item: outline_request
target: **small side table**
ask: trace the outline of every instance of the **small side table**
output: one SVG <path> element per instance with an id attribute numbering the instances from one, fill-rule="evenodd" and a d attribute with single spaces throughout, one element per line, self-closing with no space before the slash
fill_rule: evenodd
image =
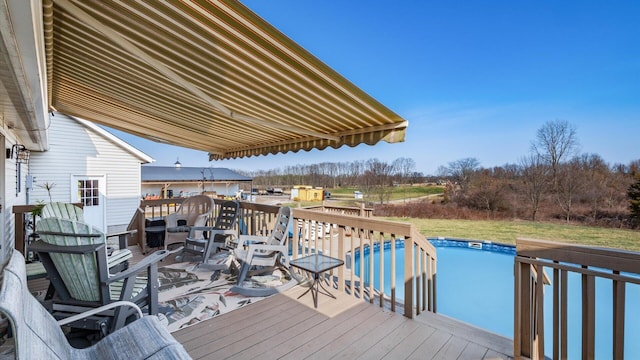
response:
<path id="1" fill-rule="evenodd" d="M 297 259 L 291 260 L 290 265 L 313 274 L 314 279 L 311 287 L 298 297 L 298 299 L 311 291 L 314 302 L 314 307 L 317 308 L 318 294 L 322 293 L 335 299 L 336 297 L 332 294 L 322 285 L 322 281 L 320 281 L 320 275 L 325 272 L 343 265 L 345 261 L 321 254 L 313 254 Z M 321 287 L 323 291 L 319 291 Z"/>
<path id="2" fill-rule="evenodd" d="M 145 234 L 144 239 L 140 242 L 142 253 L 146 255 L 147 249 L 154 248 L 163 247 L 165 238 L 165 223 L 164 219 L 159 218 L 155 219 L 145 219 Z"/>

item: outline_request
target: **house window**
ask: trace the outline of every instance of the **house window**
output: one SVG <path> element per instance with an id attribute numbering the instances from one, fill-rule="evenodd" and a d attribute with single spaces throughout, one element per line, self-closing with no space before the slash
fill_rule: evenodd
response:
<path id="1" fill-rule="evenodd" d="M 78 180 L 78 198 L 81 203 L 85 206 L 99 206 L 99 189 L 98 180 Z"/>

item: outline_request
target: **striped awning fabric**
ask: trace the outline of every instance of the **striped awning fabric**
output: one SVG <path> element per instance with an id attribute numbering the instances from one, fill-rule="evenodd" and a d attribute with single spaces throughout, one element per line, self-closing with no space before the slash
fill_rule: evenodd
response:
<path id="1" fill-rule="evenodd" d="M 354 85 L 237 1 L 228 0 L 192 1 L 96 1 L 44 0 L 43 6 L 49 106 L 53 109 L 152 140 L 209 152 L 211 159 L 225 159 L 333 147 L 404 141 L 407 122 Z"/>

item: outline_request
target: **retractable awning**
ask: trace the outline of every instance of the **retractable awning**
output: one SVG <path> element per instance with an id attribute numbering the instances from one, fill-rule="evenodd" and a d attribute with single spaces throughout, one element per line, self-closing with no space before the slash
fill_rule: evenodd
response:
<path id="1" fill-rule="evenodd" d="M 49 105 L 53 109 L 152 140 L 209 152 L 211 159 L 225 159 L 283 152 L 376 143 L 380 141 L 395 142 L 404 141 L 407 122 L 354 85 L 237 1 L 101 1 L 43 0 Z"/>

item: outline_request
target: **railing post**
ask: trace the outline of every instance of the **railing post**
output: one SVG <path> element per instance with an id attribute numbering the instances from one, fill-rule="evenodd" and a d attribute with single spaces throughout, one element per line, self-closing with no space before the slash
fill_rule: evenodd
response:
<path id="1" fill-rule="evenodd" d="M 409 237 L 405 237 L 404 260 L 404 315 L 409 318 L 413 318 L 413 307 L 414 303 L 413 290 L 413 281 L 414 259 L 414 253 L 413 238 Z"/>
<path id="2" fill-rule="evenodd" d="M 514 347 L 514 356 L 516 359 L 524 357 L 531 358 L 533 346 L 533 326 L 532 317 L 533 313 L 532 302 L 532 289 L 533 285 L 532 281 L 530 265 L 519 261 L 516 255 L 514 267 Z"/>
<path id="3" fill-rule="evenodd" d="M 25 232 L 24 213 L 20 212 L 20 213 L 16 212 L 14 215 L 15 228 L 14 247 L 17 250 L 24 256 L 26 257 L 25 250 Z"/>
<path id="4" fill-rule="evenodd" d="M 432 306 L 428 309 L 434 313 L 438 312 L 437 311 L 437 290 L 436 292 L 437 286 L 437 261 L 435 257 L 430 257 L 430 262 L 429 260 L 430 265 L 429 276 L 431 280 L 431 284 L 429 287 L 431 294 L 430 298 L 432 302 Z"/>
<path id="5" fill-rule="evenodd" d="M 337 248 L 338 258 L 346 262 L 345 253 L 345 243 L 344 245 L 345 237 L 345 230 L 343 226 L 339 226 L 338 229 L 338 241 Z M 338 291 L 343 292 L 345 291 L 345 284 L 346 278 L 344 268 L 344 266 L 340 266 L 337 271 L 338 275 Z M 354 262 L 353 255 L 353 251 L 352 253 L 351 264 L 352 272 L 355 271 L 353 263 Z M 333 234 L 330 231 L 330 241 L 331 243 Z"/>
<path id="6" fill-rule="evenodd" d="M 595 277 L 590 275 L 582 275 L 582 350 L 583 358 L 593 359 L 595 355 Z"/>
<path id="7" fill-rule="evenodd" d="M 390 247 L 390 254 L 391 252 L 389 267 L 389 271 L 391 272 L 390 281 L 391 295 L 390 293 L 391 301 L 391 311 L 394 312 L 396 311 L 395 307 L 396 299 L 396 285 L 397 287 L 395 276 L 396 278 L 396 264 L 395 257 L 396 259 L 395 238 L 395 234 L 391 234 Z"/>
<path id="8" fill-rule="evenodd" d="M 625 301 L 625 283 L 614 279 L 613 284 L 613 359 L 624 359 L 624 335 Z M 619 275 L 620 271 L 614 271 L 614 274 Z"/>

